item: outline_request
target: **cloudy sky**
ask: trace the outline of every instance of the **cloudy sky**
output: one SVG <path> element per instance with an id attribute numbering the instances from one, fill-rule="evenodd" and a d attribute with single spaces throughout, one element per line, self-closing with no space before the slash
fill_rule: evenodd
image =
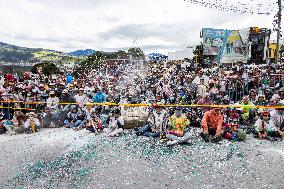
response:
<path id="1" fill-rule="evenodd" d="M 74 50 L 90 48 L 97 50 L 113 51 L 119 49 L 125 49 L 136 46 L 140 47 L 147 52 L 164 52 L 186 49 L 187 46 L 198 44 L 201 40 L 199 36 L 202 28 L 207 27 L 237 29 L 252 26 L 258 26 L 272 28 L 272 24 L 274 13 L 269 16 L 263 15 L 238 14 L 231 12 L 225 12 L 192 4 L 183 0 L 0 0 L 0 41 L 16 45 L 28 47 L 37 47 L 58 50 L 66 52 L 70 52 Z M 243 0 L 231 0 L 230 3 L 236 3 Z"/>

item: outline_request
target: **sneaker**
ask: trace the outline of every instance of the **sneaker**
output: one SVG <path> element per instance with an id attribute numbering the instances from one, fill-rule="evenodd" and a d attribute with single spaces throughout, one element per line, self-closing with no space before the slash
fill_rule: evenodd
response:
<path id="1" fill-rule="evenodd" d="M 270 141 L 276 141 L 278 140 L 274 137 L 266 136 L 266 139 Z"/>
<path id="2" fill-rule="evenodd" d="M 212 143 L 219 143 L 221 140 L 221 138 L 219 137 L 213 137 L 211 140 Z"/>
<path id="3" fill-rule="evenodd" d="M 201 136 L 205 142 L 209 142 L 209 136 L 210 135 L 206 134 L 201 133 Z"/>
<path id="4" fill-rule="evenodd" d="M 176 144 L 179 143 L 175 140 L 173 141 L 169 141 L 167 142 L 167 146 L 171 146 Z"/>
<path id="5" fill-rule="evenodd" d="M 193 144 L 192 140 L 189 140 L 185 143 L 188 144 Z"/>
<path id="6" fill-rule="evenodd" d="M 160 139 L 160 143 L 164 143 L 168 142 L 168 139 L 166 138 L 162 138 L 164 139 Z"/>

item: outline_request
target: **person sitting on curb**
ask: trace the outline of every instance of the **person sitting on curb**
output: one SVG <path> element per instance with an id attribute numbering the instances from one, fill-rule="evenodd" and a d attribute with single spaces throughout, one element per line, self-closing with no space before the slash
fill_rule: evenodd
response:
<path id="1" fill-rule="evenodd" d="M 228 108 L 226 112 L 225 121 L 224 119 L 225 124 L 223 137 L 226 139 L 234 141 L 241 141 L 245 140 L 246 136 L 246 134 L 244 130 L 240 128 L 240 117 L 238 113 L 236 108 Z"/>
<path id="2" fill-rule="evenodd" d="M 31 113 L 27 113 L 26 115 L 28 118 L 24 125 L 25 128 L 30 130 L 28 132 L 30 133 L 31 132 L 33 133 L 38 132 L 39 129 L 41 129 L 41 124 L 38 118 L 37 119 L 37 115 L 33 112 L 29 112 Z"/>
<path id="3" fill-rule="evenodd" d="M 148 118 L 147 123 L 146 125 L 138 129 L 138 130 L 136 133 L 137 136 L 143 136 L 156 138 L 161 136 L 160 135 L 165 133 L 168 120 L 168 116 L 169 118 L 167 111 L 162 107 L 160 103 L 158 103 L 153 105 L 154 109 L 150 114 Z"/>
<path id="4" fill-rule="evenodd" d="M 221 139 L 221 134 L 223 121 L 223 117 L 222 115 L 219 107 L 216 107 L 206 112 L 203 117 L 201 125 L 202 129 L 201 137 L 203 138 L 205 142 L 210 142 L 208 141 L 215 142 L 219 142 Z"/>
<path id="5" fill-rule="evenodd" d="M 67 115 L 67 117 L 64 122 L 65 126 L 63 127 L 70 128 L 74 128 L 79 127 L 83 120 L 82 116 L 83 118 L 82 112 L 78 110 L 77 106 L 76 105 L 72 105 L 71 108 L 70 112 Z"/>
<path id="6" fill-rule="evenodd" d="M 186 116 L 182 113 L 182 109 L 181 107 L 177 107 L 174 115 L 169 118 L 169 122 L 170 130 L 167 132 L 166 137 L 169 141 L 167 143 L 168 146 L 176 144 L 188 143 L 191 138 L 190 133 L 188 128 L 189 124 L 189 121 Z"/>
<path id="7" fill-rule="evenodd" d="M 4 119 L 4 115 L 1 111 L 0 116 L 0 120 L 1 134 L 3 133 L 1 132 L 5 133 L 5 132 L 10 134 L 11 135 L 15 135 L 16 133 L 14 131 L 14 126 L 13 122 L 7 119 Z"/>
<path id="8" fill-rule="evenodd" d="M 284 136 L 284 132 L 278 129 L 272 119 L 270 119 L 270 113 L 268 110 L 264 110 L 261 114 L 260 118 L 258 119 L 254 125 L 254 133 L 256 138 L 263 139 L 267 139 L 273 141 L 278 139 L 275 138 L 283 138 Z"/>
<path id="9" fill-rule="evenodd" d="M 243 124 L 248 126 L 252 123 L 255 116 L 254 117 L 253 108 L 254 104 L 249 100 L 248 96 L 244 96 L 241 104 L 242 108 L 241 109 L 241 117 Z"/>
<path id="10" fill-rule="evenodd" d="M 101 108 L 97 107 L 96 108 L 95 110 L 91 110 L 90 117 L 88 116 L 87 120 L 85 124 L 82 124 L 74 130 L 78 131 L 84 128 L 89 131 L 96 134 L 101 133 L 103 130 L 103 126 L 102 121 L 100 117 Z"/>
<path id="11" fill-rule="evenodd" d="M 124 132 L 124 120 L 122 116 L 121 117 L 121 113 L 120 109 L 116 108 L 113 112 L 113 116 L 110 117 L 108 121 L 108 128 L 104 128 L 103 130 L 107 135 L 111 137 L 118 136 Z"/>
<path id="12" fill-rule="evenodd" d="M 25 130 L 24 125 L 27 120 L 26 114 L 25 116 L 21 111 L 16 111 L 14 115 L 12 120 L 14 124 L 14 130 L 16 133 L 17 134 L 21 134 L 25 132 L 26 132 L 26 128 Z"/>
<path id="13" fill-rule="evenodd" d="M 103 131 L 103 127 L 102 120 L 100 118 L 100 114 L 98 113 L 101 113 L 97 111 L 97 109 L 94 111 L 92 111 L 91 116 L 91 118 L 86 125 L 86 129 L 91 132 L 94 133 L 98 134 L 102 132 Z"/>
<path id="14" fill-rule="evenodd" d="M 4 127 L 4 123 L 3 125 L 2 122 L 4 119 L 4 113 L 2 112 L 0 112 L 0 134 L 2 134 L 6 133 L 7 130 L 5 126 Z"/>
<path id="15" fill-rule="evenodd" d="M 281 107 L 277 109 L 273 109 L 270 114 L 271 116 L 271 118 L 276 126 L 280 131 L 284 131 L 284 100 L 283 100 L 278 103 L 278 107 L 279 106 Z"/>

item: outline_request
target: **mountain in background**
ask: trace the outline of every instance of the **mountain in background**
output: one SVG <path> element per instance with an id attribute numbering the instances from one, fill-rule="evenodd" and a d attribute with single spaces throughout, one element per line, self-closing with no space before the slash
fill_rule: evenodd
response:
<path id="1" fill-rule="evenodd" d="M 1 42 L 0 43 L 0 62 L 9 63 L 19 63 L 23 62 L 34 63 L 46 61 L 56 62 L 60 62 L 59 61 L 63 63 L 68 62 L 76 62 L 80 59 L 78 57 L 74 56 L 58 51 L 39 48 L 34 48 L 20 47 L 13 45 L 8 44 Z"/>
<path id="2" fill-rule="evenodd" d="M 73 52 L 67 53 L 70 55 L 80 57 L 84 56 L 88 56 L 93 55 L 96 51 L 91 49 L 87 49 L 85 50 L 78 50 Z"/>

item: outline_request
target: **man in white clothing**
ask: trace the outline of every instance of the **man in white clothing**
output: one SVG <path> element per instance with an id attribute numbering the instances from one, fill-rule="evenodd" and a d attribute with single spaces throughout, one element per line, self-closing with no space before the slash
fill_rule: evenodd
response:
<path id="1" fill-rule="evenodd" d="M 79 89 L 79 94 L 75 95 L 74 97 L 77 103 L 81 104 L 81 106 L 85 103 L 89 102 L 89 101 L 88 97 L 84 94 L 84 89 L 82 88 Z"/>
<path id="2" fill-rule="evenodd" d="M 200 70 L 197 77 L 194 79 L 192 83 L 197 84 L 195 85 L 199 85 L 201 82 L 201 78 L 205 79 L 204 80 L 204 83 L 207 85 L 209 81 L 209 78 L 208 77 L 204 75 L 202 70 Z"/>
<path id="3" fill-rule="evenodd" d="M 47 102 L 47 107 L 51 109 L 56 110 L 58 109 L 59 101 L 60 101 L 58 97 L 56 96 L 55 91 L 50 91 L 49 96 L 49 97 L 46 102 Z"/>

